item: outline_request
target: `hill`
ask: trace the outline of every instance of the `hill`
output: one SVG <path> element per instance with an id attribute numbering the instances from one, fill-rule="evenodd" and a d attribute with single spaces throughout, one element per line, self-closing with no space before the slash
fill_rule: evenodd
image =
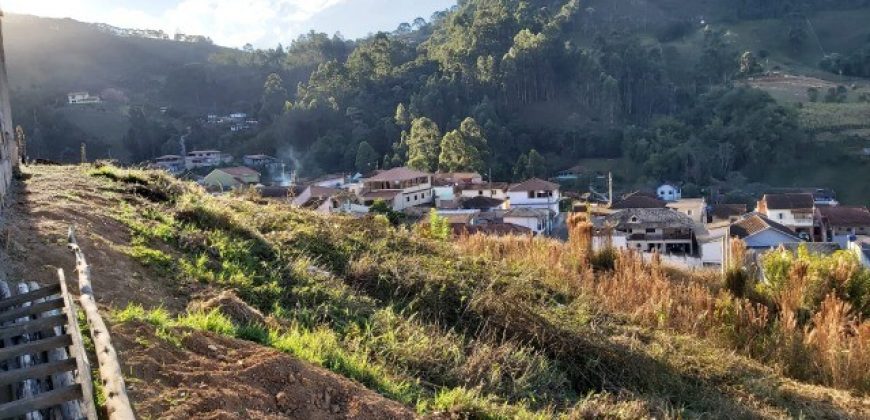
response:
<path id="1" fill-rule="evenodd" d="M 825 283 L 838 297 L 807 294 L 805 300 L 784 300 L 762 289 L 741 299 L 730 290 L 740 290 L 717 275 L 685 273 L 643 263 L 630 255 L 600 255 L 585 263 L 570 245 L 539 239 L 473 237 L 447 244 L 376 218 L 327 217 L 243 196 L 213 197 L 193 185 L 170 179 L 161 173 L 123 170 L 111 167 L 28 167 L 7 221 L 11 254 L 4 267 L 39 281 L 47 265 L 68 266 L 72 261 L 61 240 L 66 223 L 77 223 L 81 243 L 91 261 L 97 297 L 110 319 L 137 409 L 143 414 L 162 410 L 177 419 L 200 411 L 255 416 L 294 417 L 287 410 L 308 408 L 324 414 L 370 412 L 393 417 L 412 409 L 416 414 L 467 418 L 686 417 L 859 417 L 868 410 L 867 354 L 866 289 L 850 277 L 838 279 L 864 295 L 840 294 L 839 283 Z M 782 312 L 794 309 L 809 314 L 792 327 L 782 323 Z M 308 383 L 333 389 L 321 397 L 295 385 Z M 318 365 L 358 383 L 352 386 L 307 364 Z M 358 387 L 364 386 L 406 407 L 382 401 Z M 299 408 L 296 397 L 312 402 Z"/>
<path id="2" fill-rule="evenodd" d="M 477 170 L 501 180 L 548 175 L 585 161 L 596 167 L 619 161 L 617 190 L 630 191 L 667 180 L 684 182 L 688 190 L 746 195 L 779 186 L 828 187 L 838 191 L 843 203 L 867 204 L 867 187 L 853 181 L 870 175 L 870 168 L 860 152 L 867 146 L 865 105 L 870 98 L 864 50 L 870 47 L 870 30 L 863 23 L 870 14 L 870 5 L 862 0 L 741 1 L 633 0 L 579 2 L 575 0 L 471 0 L 391 33 L 381 33 L 353 42 L 312 32 L 275 49 L 238 51 L 203 45 L 116 37 L 69 21 L 31 20 L 33 26 L 63 42 L 79 43 L 78 38 L 59 34 L 84 32 L 126 64 L 98 57 L 99 68 L 113 71 L 94 85 L 119 87 L 131 100 L 79 115 L 65 109 L 35 88 L 23 87 L 15 102 L 16 116 L 32 139 L 32 156 L 76 162 L 80 143 L 87 143 L 91 158 L 120 157 L 124 163 L 137 163 L 178 149 L 179 138 L 191 127 L 191 146 L 220 149 L 234 154 L 267 153 L 301 164 L 296 169 L 307 175 L 397 166 L 415 158 L 431 171 L 456 166 L 440 161 L 441 142 L 468 120 L 467 129 L 480 134 L 461 169 Z M 257 130 L 230 133 L 204 124 L 205 113 L 244 112 L 261 120 Z M 423 149 L 413 126 L 427 127 L 435 145 Z M 66 49 L 80 52 L 79 59 L 92 51 L 79 44 Z M 530 170 L 529 156 L 542 156 L 541 164 Z M 53 60 L 51 53 L 21 63 Z M 69 75 L 48 76 L 43 79 L 79 80 Z M 63 68 L 62 60 L 41 67 Z M 817 87 L 816 99 L 810 98 L 810 87 Z"/>

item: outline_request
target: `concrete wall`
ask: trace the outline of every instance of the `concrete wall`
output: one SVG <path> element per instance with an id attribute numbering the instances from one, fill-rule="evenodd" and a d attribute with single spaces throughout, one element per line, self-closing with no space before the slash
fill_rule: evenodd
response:
<path id="1" fill-rule="evenodd" d="M 14 129 L 12 121 L 12 114 L 10 102 L 9 88 L 6 67 L 6 62 L 5 51 L 3 47 L 2 26 L 2 12 L 0 12 L 0 203 L 5 203 L 6 196 L 11 185 L 13 174 L 17 167 L 19 162 L 17 146 L 14 134 Z"/>

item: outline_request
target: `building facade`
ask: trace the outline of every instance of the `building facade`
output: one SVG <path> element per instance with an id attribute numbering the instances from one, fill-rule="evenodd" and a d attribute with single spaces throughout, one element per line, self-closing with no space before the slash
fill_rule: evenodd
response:
<path id="1" fill-rule="evenodd" d="M 434 194 L 432 188 L 432 175 L 405 167 L 400 167 L 381 172 L 363 181 L 363 187 L 360 195 L 366 205 L 380 199 L 392 205 L 393 210 L 398 211 L 411 207 L 434 203 Z"/>

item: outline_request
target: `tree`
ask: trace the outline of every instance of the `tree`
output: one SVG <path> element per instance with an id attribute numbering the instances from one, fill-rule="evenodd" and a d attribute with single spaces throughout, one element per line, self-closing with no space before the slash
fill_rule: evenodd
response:
<path id="1" fill-rule="evenodd" d="M 397 126 L 404 131 L 407 130 L 408 126 L 410 122 L 410 117 L 408 111 L 403 103 L 399 103 L 397 107 L 394 119 Z"/>
<path id="2" fill-rule="evenodd" d="M 440 130 L 435 122 L 426 117 L 422 117 L 414 120 L 411 125 L 411 130 L 407 140 L 408 154 L 408 160 L 407 165 L 412 168 L 421 171 L 434 172 L 437 168 L 439 153 L 439 145 L 441 138 L 441 134 Z"/>
<path id="3" fill-rule="evenodd" d="M 514 167 L 514 176 L 515 180 L 522 180 L 535 177 L 541 178 L 546 177 L 547 172 L 546 161 L 542 155 L 535 149 L 531 149 L 527 154 L 521 155 Z"/>
<path id="4" fill-rule="evenodd" d="M 807 92 L 808 98 L 810 102 L 818 102 L 820 93 L 818 88 L 816 87 L 808 87 Z"/>
<path id="5" fill-rule="evenodd" d="M 740 74 L 746 76 L 755 74 L 761 72 L 761 66 L 757 61 L 754 55 L 751 51 L 745 51 L 740 58 Z"/>
<path id="6" fill-rule="evenodd" d="M 267 76 L 264 87 L 260 112 L 260 118 L 270 121 L 276 116 L 283 112 L 288 96 L 287 92 L 283 85 L 283 81 L 277 73 L 272 73 Z"/>
<path id="7" fill-rule="evenodd" d="M 451 234 L 451 229 L 450 224 L 447 218 L 439 215 L 436 209 L 430 209 L 429 218 L 429 233 L 432 238 L 443 241 L 448 239 Z"/>
<path id="8" fill-rule="evenodd" d="M 356 156 L 355 165 L 357 171 L 364 174 L 378 168 L 377 167 L 379 158 L 379 154 L 374 149 L 368 142 L 364 141 L 359 144 Z"/>
<path id="9" fill-rule="evenodd" d="M 483 155 L 486 145 L 486 141 L 479 126 L 473 118 L 466 118 L 461 124 L 459 129 L 451 131 L 445 135 L 441 142 L 441 152 L 439 158 L 439 169 L 450 172 L 465 171 L 482 171 L 484 168 L 484 160 Z"/>

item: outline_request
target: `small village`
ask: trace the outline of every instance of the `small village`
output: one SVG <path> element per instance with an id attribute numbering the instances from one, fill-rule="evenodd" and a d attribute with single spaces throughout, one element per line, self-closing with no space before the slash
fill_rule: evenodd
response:
<path id="1" fill-rule="evenodd" d="M 235 158 L 215 149 L 158 157 L 151 165 L 176 175 L 201 173 L 205 176 L 191 178 L 216 195 L 242 190 L 252 190 L 265 200 L 283 203 L 324 214 L 342 214 L 360 217 L 370 213 L 390 213 L 407 224 L 428 224 L 432 213 L 445 219 L 453 235 L 540 235 L 564 240 L 568 239 L 568 217 L 571 212 L 584 212 L 594 228 L 593 247 L 598 250 L 608 247 L 633 250 L 649 256 L 654 254 L 680 269 L 722 268 L 729 259 L 730 239 L 741 239 L 750 253 L 759 258 L 767 251 L 784 249 L 796 252 L 801 248 L 815 254 L 828 255 L 840 250 L 854 253 L 864 266 L 870 266 L 870 211 L 865 207 L 840 205 L 832 191 L 820 188 L 784 189 L 764 193 L 753 208 L 745 204 L 712 202 L 704 198 L 685 198 L 679 185 L 665 182 L 654 191 L 634 191 L 620 195 L 615 194 L 611 175 L 607 193 L 565 191 L 559 183 L 575 176 L 572 170 L 559 171 L 551 180 L 532 178 L 516 183 L 489 180 L 479 173 L 427 173 L 404 167 L 373 171 L 367 174 L 331 174 L 308 180 L 300 179 L 275 157 L 261 154 L 243 156 L 241 165 L 232 166 Z"/>

